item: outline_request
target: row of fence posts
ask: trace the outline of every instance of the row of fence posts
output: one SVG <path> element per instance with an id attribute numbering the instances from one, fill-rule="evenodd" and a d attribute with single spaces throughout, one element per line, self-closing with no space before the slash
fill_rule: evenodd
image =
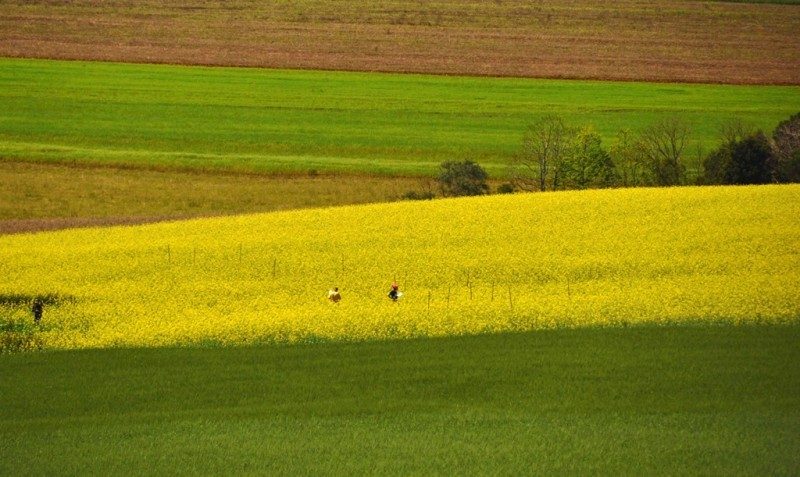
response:
<path id="1" fill-rule="evenodd" d="M 167 245 L 165 248 L 167 263 L 171 265 L 172 261 L 171 245 Z M 275 278 L 277 274 L 277 257 L 274 256 L 272 266 L 272 278 Z M 238 249 L 238 258 L 237 262 L 241 264 L 243 257 L 243 248 L 241 244 L 239 244 Z M 196 264 L 197 254 L 197 247 L 193 247 L 192 252 L 192 265 Z M 344 257 L 342 257 L 342 266 L 344 271 Z"/>
<path id="2" fill-rule="evenodd" d="M 469 293 L 469 299 L 473 300 L 473 288 L 471 278 L 471 274 L 467 271 L 467 286 Z M 514 302 L 511 285 L 508 285 L 508 293 L 509 307 L 513 312 L 514 306 Z M 275 278 L 277 274 L 277 257 L 273 257 L 271 278 Z M 171 245 L 166 245 L 165 250 L 168 264 L 171 264 Z M 243 258 L 243 246 L 239 243 L 238 250 L 238 263 L 241 263 Z M 451 297 L 452 285 L 448 285 L 447 298 L 446 300 L 448 309 L 449 308 Z M 432 290 L 428 290 L 427 308 L 429 312 L 432 299 Z M 192 264 L 196 264 L 197 252 L 197 247 L 195 246 L 192 251 Z M 491 282 L 491 301 L 493 302 L 495 298 L 495 283 Z M 343 254 L 341 257 L 341 268 L 344 273 L 345 270 L 345 258 Z M 568 295 L 571 299 L 571 292 L 569 278 L 567 276 L 567 289 Z"/>

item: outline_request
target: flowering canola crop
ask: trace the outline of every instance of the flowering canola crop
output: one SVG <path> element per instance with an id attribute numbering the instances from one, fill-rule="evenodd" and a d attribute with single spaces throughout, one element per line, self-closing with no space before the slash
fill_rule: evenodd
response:
<path id="1" fill-rule="evenodd" d="M 797 321 L 800 316 L 800 185 L 611 190 L 526 194 L 345 207 L 196 220 L 131 227 L 100 228 L 0 237 L 0 293 L 28 296 L 50 293 L 69 298 L 46 308 L 39 337 L 48 348 L 233 344 L 327 340 L 363 340 L 484 333 L 566 327 L 699 322 L 780 323 Z M 386 298 L 393 279 L 405 295 L 396 303 Z M 337 285 L 343 298 L 337 305 L 327 300 L 327 291 Z M 5 311 L 22 320 L 28 308 Z"/>

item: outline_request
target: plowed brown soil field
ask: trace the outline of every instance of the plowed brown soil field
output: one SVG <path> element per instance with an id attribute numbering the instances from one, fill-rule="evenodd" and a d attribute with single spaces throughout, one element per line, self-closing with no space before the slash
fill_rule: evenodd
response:
<path id="1" fill-rule="evenodd" d="M 413 0 L 378 0 L 366 2 L 347 0 L 301 0 L 289 2 L 174 0 L 68 0 L 0 1 L 0 56 L 195 64 L 504 76 L 766 84 L 800 84 L 800 5 L 694 2 L 679 0 L 621 0 L 612 2 L 595 0 L 443 0 L 432 2 Z"/>

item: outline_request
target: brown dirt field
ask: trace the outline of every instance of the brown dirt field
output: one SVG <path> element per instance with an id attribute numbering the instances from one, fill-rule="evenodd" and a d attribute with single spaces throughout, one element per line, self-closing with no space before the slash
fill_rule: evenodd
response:
<path id="1" fill-rule="evenodd" d="M 800 5 L 695 2 L 680 0 L 621 0 L 613 2 L 594 0 L 444 0 L 433 2 L 414 0 L 378 0 L 366 3 L 349 0 L 301 0 L 289 2 L 174 0 L 37 0 L 24 2 L 0 0 L 0 56 L 166 63 L 503 76 L 764 84 L 800 84 Z"/>

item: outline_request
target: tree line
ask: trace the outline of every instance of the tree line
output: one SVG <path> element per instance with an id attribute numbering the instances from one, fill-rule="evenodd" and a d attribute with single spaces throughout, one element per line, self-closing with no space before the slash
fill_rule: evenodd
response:
<path id="1" fill-rule="evenodd" d="M 562 117 L 553 114 L 529 125 L 524 135 L 521 150 L 510 166 L 510 182 L 499 187 L 497 192 L 558 190 L 615 187 L 734 184 L 755 184 L 800 182 L 800 112 L 777 124 L 771 136 L 735 120 L 721 126 L 719 147 L 704 155 L 698 144 L 690 141 L 690 126 L 678 117 L 662 118 L 636 133 L 627 128 L 619 131 L 610 147 L 606 148 L 600 136 L 591 126 L 577 127 L 568 124 Z M 445 196 L 488 194 L 487 173 L 477 164 L 470 161 L 457 162 L 449 161 L 441 164 L 438 180 L 440 191 Z M 408 198 L 430 198 L 409 196 Z"/>

